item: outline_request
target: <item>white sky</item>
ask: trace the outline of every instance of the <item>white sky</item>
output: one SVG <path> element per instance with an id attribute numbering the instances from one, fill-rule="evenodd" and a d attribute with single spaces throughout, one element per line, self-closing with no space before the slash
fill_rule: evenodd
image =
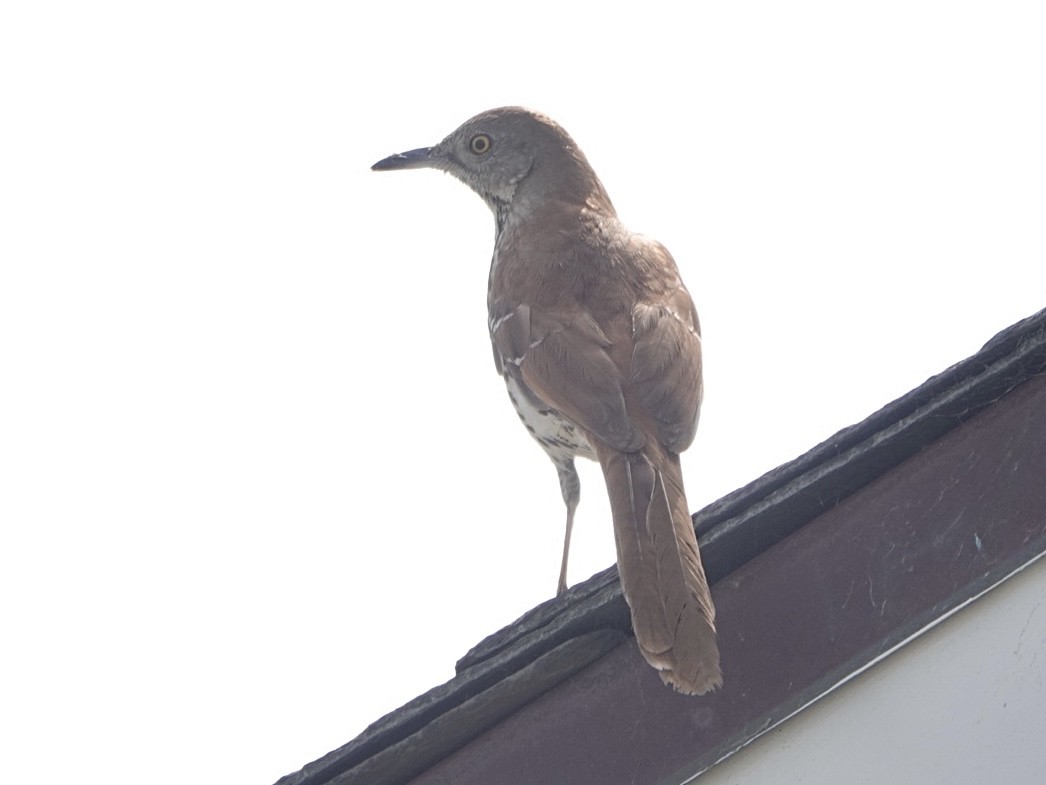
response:
<path id="1" fill-rule="evenodd" d="M 688 5 L 646 2 L 620 13 L 603 4 L 388 3 L 381 12 L 346 3 L 209 2 L 163 4 L 7 2 L 0 11 L 0 625 L 0 770 L 9 781 L 110 781 L 268 783 L 349 740 L 373 720 L 453 675 L 453 662 L 471 646 L 554 592 L 564 516 L 554 469 L 518 423 L 492 365 L 485 324 L 485 287 L 494 223 L 480 199 L 437 172 L 370 173 L 368 165 L 390 153 L 433 143 L 479 110 L 524 103 L 559 119 L 586 152 L 627 223 L 670 247 L 697 303 L 705 332 L 707 397 L 697 441 L 683 461 L 694 510 L 855 422 L 976 349 L 999 330 L 1046 305 L 1046 12 L 1040 2 L 741 2 Z M 575 583 L 613 562 L 613 542 L 599 469 L 586 464 L 571 573 Z"/>

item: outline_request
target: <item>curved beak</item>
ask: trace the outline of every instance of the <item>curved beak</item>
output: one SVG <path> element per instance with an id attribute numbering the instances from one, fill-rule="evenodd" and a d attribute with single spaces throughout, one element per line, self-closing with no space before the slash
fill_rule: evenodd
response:
<path id="1" fill-rule="evenodd" d="M 426 147 L 395 154 L 383 159 L 372 165 L 371 169 L 375 171 L 422 168 L 434 166 L 434 160 L 431 154 L 433 147 Z"/>

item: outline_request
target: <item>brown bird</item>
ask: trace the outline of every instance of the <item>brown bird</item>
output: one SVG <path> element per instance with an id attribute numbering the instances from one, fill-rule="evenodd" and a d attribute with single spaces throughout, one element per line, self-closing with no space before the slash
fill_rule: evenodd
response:
<path id="1" fill-rule="evenodd" d="M 666 682 L 684 694 L 700 694 L 721 685 L 713 607 L 684 491 L 679 456 L 694 440 L 702 394 L 700 326 L 694 304 L 668 251 L 661 244 L 628 231 L 619 220 L 608 195 L 577 145 L 559 125 L 543 115 L 516 106 L 487 111 L 469 120 L 436 145 L 391 156 L 373 165 L 374 170 L 433 168 L 453 174 L 481 196 L 496 216 L 496 237 L 488 284 L 489 327 L 496 365 L 519 417 L 555 464 L 568 514 L 558 591 L 565 591 L 570 536 L 581 487 L 573 459 L 578 456 L 600 461 L 611 503 L 620 577 L 640 651 Z"/>

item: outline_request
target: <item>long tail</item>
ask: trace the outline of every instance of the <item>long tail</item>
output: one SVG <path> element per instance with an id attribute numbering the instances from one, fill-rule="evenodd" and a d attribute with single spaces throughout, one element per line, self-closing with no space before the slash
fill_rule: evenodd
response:
<path id="1" fill-rule="evenodd" d="M 714 622 L 715 614 L 683 488 L 679 456 L 656 448 L 637 453 L 622 453 L 606 448 L 598 451 L 610 498 L 617 546 L 619 572 L 637 641 L 644 658 L 659 671 L 664 682 L 684 694 L 702 694 L 722 685 Z"/>

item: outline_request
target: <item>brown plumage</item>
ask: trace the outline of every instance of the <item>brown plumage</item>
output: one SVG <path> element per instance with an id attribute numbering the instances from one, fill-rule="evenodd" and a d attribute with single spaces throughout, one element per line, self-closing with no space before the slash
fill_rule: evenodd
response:
<path id="1" fill-rule="evenodd" d="M 696 311 L 670 254 L 660 244 L 629 232 L 620 222 L 602 185 L 573 141 L 558 125 L 538 113 L 512 107 L 488 111 L 466 122 L 436 146 L 396 155 L 374 164 L 375 169 L 433 167 L 455 175 L 483 197 L 495 214 L 497 233 L 488 289 L 489 324 L 496 367 L 505 379 L 511 399 L 525 425 L 556 465 L 568 516 L 558 591 L 564 591 L 571 527 L 580 492 L 574 457 L 596 458 L 602 467 L 611 503 L 621 580 L 641 653 L 666 682 L 685 694 L 700 694 L 721 685 L 712 603 L 683 487 L 679 455 L 694 439 L 702 394 L 700 329 Z"/>

